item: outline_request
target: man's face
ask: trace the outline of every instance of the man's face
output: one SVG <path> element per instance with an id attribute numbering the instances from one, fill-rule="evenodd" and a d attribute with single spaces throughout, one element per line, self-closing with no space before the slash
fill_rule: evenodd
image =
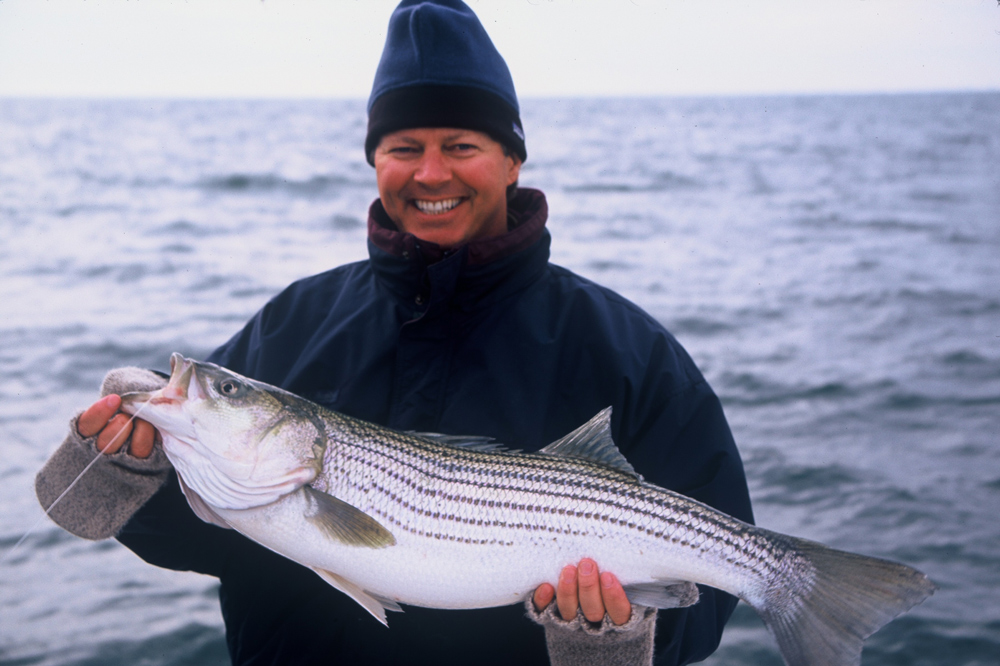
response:
<path id="1" fill-rule="evenodd" d="M 506 188 L 517 180 L 521 163 L 515 155 L 505 155 L 501 145 L 482 132 L 451 128 L 419 128 L 402 130 L 383 136 L 375 152 L 375 165 L 380 199 L 387 213 L 400 230 L 411 233 L 418 238 L 449 248 L 473 239 L 500 235 L 506 232 Z"/>

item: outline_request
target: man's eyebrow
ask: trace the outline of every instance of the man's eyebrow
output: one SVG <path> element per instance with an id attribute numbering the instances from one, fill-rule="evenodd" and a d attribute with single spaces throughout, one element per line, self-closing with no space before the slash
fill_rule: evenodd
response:
<path id="1" fill-rule="evenodd" d="M 445 135 L 443 140 L 446 142 L 453 142 L 462 139 L 466 139 L 469 143 L 474 142 L 476 135 L 467 130 L 459 130 L 452 134 Z"/>

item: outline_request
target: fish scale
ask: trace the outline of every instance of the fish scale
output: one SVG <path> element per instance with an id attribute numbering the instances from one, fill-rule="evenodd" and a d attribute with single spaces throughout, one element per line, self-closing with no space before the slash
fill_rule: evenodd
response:
<path id="1" fill-rule="evenodd" d="M 633 603 L 671 609 L 698 602 L 697 584 L 714 586 L 742 598 L 760 614 L 789 666 L 849 666 L 859 664 L 864 638 L 932 593 L 935 587 L 922 573 L 899 563 L 849 553 L 745 523 L 691 499 L 643 481 L 611 441 L 609 408 L 562 439 L 534 453 L 503 452 L 483 439 L 402 433 L 335 413 L 275 387 L 174 354 L 169 384 L 160 391 L 123 396 L 123 410 L 139 411 L 162 433 L 164 450 L 176 469 L 189 504 L 201 519 L 236 530 L 272 550 L 313 569 L 322 580 L 350 596 L 384 624 L 387 610 L 401 610 L 399 603 L 438 608 L 476 608 L 521 602 L 542 582 L 553 582 L 563 566 L 591 556 L 602 570 L 615 572 Z"/>

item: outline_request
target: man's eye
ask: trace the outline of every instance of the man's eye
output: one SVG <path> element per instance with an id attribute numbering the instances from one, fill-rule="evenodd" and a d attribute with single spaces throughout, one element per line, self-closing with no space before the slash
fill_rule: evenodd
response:
<path id="1" fill-rule="evenodd" d="M 418 151 L 416 148 L 408 146 L 399 146 L 388 149 L 388 152 L 394 154 L 414 154 Z"/>

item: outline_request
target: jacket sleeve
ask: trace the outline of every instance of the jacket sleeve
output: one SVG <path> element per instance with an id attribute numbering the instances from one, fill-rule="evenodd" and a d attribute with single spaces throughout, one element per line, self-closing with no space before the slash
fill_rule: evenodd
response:
<path id="1" fill-rule="evenodd" d="M 113 455 L 101 455 L 96 449 L 96 437 L 84 438 L 77 431 L 78 414 L 70 421 L 70 430 L 62 445 L 55 451 L 36 476 L 36 496 L 54 522 L 75 535 L 92 540 L 104 539 L 117 535 L 130 517 L 163 486 L 172 468 L 161 448 L 156 448 L 148 458 L 141 459 L 128 454 L 125 447 Z M 137 368 L 122 368 L 111 371 L 103 381 L 101 396 L 136 391 L 156 390 L 166 383 L 162 377 L 150 371 Z"/>

